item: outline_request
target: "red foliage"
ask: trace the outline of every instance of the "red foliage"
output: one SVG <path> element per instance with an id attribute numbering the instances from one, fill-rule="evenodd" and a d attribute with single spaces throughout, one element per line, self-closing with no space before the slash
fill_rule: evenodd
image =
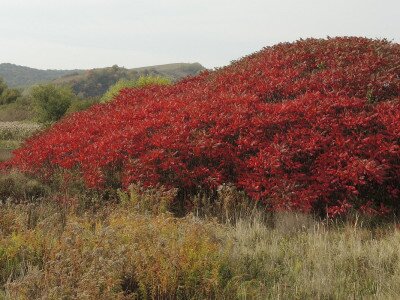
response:
<path id="1" fill-rule="evenodd" d="M 73 170 L 81 175 L 88 187 L 100 189 L 112 184 L 127 187 L 130 183 L 139 181 L 148 186 L 161 184 L 187 190 L 199 188 L 212 190 L 222 183 L 231 182 L 248 193 L 253 199 L 267 203 L 271 209 L 296 209 L 304 211 L 316 210 L 333 215 L 346 213 L 350 208 L 362 211 L 383 212 L 400 209 L 400 95 L 400 45 L 381 40 L 371 40 L 363 38 L 334 38 L 328 40 L 310 39 L 273 46 L 235 62 L 227 67 L 184 80 L 172 86 L 157 86 L 140 89 L 124 89 L 113 103 L 95 106 L 66 118 L 45 132 L 28 140 L 22 148 L 17 150 L 8 165 L 45 178 L 61 170 Z"/>

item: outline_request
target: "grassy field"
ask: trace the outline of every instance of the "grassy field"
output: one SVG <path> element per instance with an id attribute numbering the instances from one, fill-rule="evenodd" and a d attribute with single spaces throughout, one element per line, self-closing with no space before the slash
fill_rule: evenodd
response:
<path id="1" fill-rule="evenodd" d="M 11 151 L 19 147 L 23 140 L 30 136 L 42 128 L 39 124 L 33 122 L 11 121 L 4 122 L 0 122 L 0 161 L 8 160 L 11 156 Z"/>
<path id="2" fill-rule="evenodd" d="M 9 299 L 348 299 L 363 299 L 368 298 L 395 299 L 400 292 L 400 232 L 394 223 L 386 223 L 378 227 L 368 225 L 365 220 L 357 218 L 343 222 L 318 221 L 308 216 L 291 213 L 280 213 L 273 215 L 256 212 L 237 218 L 220 219 L 213 217 L 198 217 L 194 212 L 180 219 L 169 213 L 149 209 L 149 201 L 155 203 L 160 194 L 137 195 L 115 203 L 88 210 L 81 207 L 78 198 L 75 206 L 63 206 L 61 195 L 57 202 L 54 196 L 27 204 L 4 204 L 0 206 L 0 298 Z M 97 198 L 87 198 L 83 201 L 99 202 Z"/>

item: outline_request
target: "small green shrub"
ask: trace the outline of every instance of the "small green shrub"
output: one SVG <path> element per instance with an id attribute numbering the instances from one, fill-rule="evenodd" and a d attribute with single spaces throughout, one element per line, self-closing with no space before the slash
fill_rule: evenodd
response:
<path id="1" fill-rule="evenodd" d="M 1 77 L 0 79 L 0 105 L 9 104 L 14 102 L 21 96 L 21 92 L 17 89 L 10 89 Z"/>
<path id="2" fill-rule="evenodd" d="M 147 75 L 149 76 L 142 76 L 135 80 L 122 79 L 109 88 L 107 92 L 103 96 L 100 101 L 103 103 L 108 102 L 115 98 L 123 88 L 140 88 L 153 85 L 168 85 L 172 83 L 170 79 L 160 76 L 153 76 Z"/>
<path id="3" fill-rule="evenodd" d="M 0 96 L 0 105 L 13 103 L 14 102 L 21 96 L 21 92 L 19 90 L 15 89 L 8 89 L 4 91 L 3 92 Z"/>
<path id="4" fill-rule="evenodd" d="M 137 79 L 134 86 L 139 88 L 154 85 L 168 85 L 172 83 L 172 82 L 169 78 L 160 76 L 153 76 L 150 75 L 146 76 L 141 76 Z"/>
<path id="5" fill-rule="evenodd" d="M 93 105 L 100 102 L 99 101 L 99 100 L 95 98 L 93 99 L 76 99 L 72 101 L 66 113 L 67 114 L 68 114 L 80 111 L 87 109 Z"/>
<path id="6" fill-rule="evenodd" d="M 131 80 L 121 79 L 109 88 L 105 94 L 102 97 L 100 101 L 100 102 L 104 103 L 110 101 L 116 97 L 122 89 L 127 88 L 131 88 L 135 87 L 135 80 Z"/>
<path id="7" fill-rule="evenodd" d="M 60 119 L 67 111 L 72 102 L 76 97 L 72 91 L 70 87 L 61 87 L 50 84 L 45 85 L 40 85 L 35 87 L 31 89 L 31 94 L 37 106 L 38 110 L 38 117 L 39 121 L 45 123 L 54 122 Z"/>

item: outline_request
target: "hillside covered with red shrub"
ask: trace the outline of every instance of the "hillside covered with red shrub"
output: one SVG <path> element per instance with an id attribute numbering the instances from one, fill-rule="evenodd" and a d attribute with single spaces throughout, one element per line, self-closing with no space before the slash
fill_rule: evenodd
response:
<path id="1" fill-rule="evenodd" d="M 7 165 L 46 179 L 61 173 L 67 181 L 70 176 L 82 178 L 89 188 L 128 187 L 131 183 L 140 182 L 146 186 L 162 185 L 177 188 L 190 194 L 199 190 L 214 190 L 223 183 L 231 183 L 243 190 L 255 201 L 262 201 L 273 210 L 283 209 L 320 212 L 334 215 L 346 213 L 350 208 L 371 214 L 381 214 L 400 211 L 400 45 L 383 40 L 372 40 L 364 38 L 332 38 L 328 39 L 310 39 L 268 47 L 218 70 L 205 72 L 171 86 L 155 86 L 142 89 L 124 89 L 112 103 L 98 105 L 67 117 L 44 132 L 28 140 L 14 155 Z"/>

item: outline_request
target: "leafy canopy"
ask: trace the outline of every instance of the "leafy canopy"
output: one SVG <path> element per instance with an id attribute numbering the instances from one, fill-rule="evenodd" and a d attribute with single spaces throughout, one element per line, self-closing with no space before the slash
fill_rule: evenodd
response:
<path id="1" fill-rule="evenodd" d="M 57 121 L 66 113 L 74 98 L 76 97 L 70 88 L 65 86 L 61 87 L 50 84 L 44 85 L 39 85 L 32 88 L 31 94 L 37 106 L 39 114 L 39 121 L 44 123 L 53 122 Z"/>
<path id="2" fill-rule="evenodd" d="M 41 176 L 45 179 L 62 174 L 68 180 L 84 180 L 87 187 L 95 189 L 128 188 L 131 184 L 142 183 L 145 187 L 162 185 L 169 188 L 177 188 L 181 195 L 197 194 L 199 190 L 214 192 L 221 184 L 230 183 L 244 191 L 254 200 L 264 203 L 271 210 L 297 210 L 335 216 L 356 210 L 370 214 L 400 213 L 400 86 L 399 69 L 395 67 L 400 65 L 400 45 L 383 40 L 347 37 L 330 39 L 309 39 L 269 47 L 215 71 L 207 71 L 169 86 L 123 89 L 112 102 L 94 106 L 65 119 L 41 134 L 27 141 L 22 149 L 15 150 L 9 166 Z"/>
<path id="3" fill-rule="evenodd" d="M 4 79 L 0 78 L 0 105 L 14 103 L 21 95 L 20 91 L 16 89 L 9 89 L 7 85 L 3 80 Z"/>

